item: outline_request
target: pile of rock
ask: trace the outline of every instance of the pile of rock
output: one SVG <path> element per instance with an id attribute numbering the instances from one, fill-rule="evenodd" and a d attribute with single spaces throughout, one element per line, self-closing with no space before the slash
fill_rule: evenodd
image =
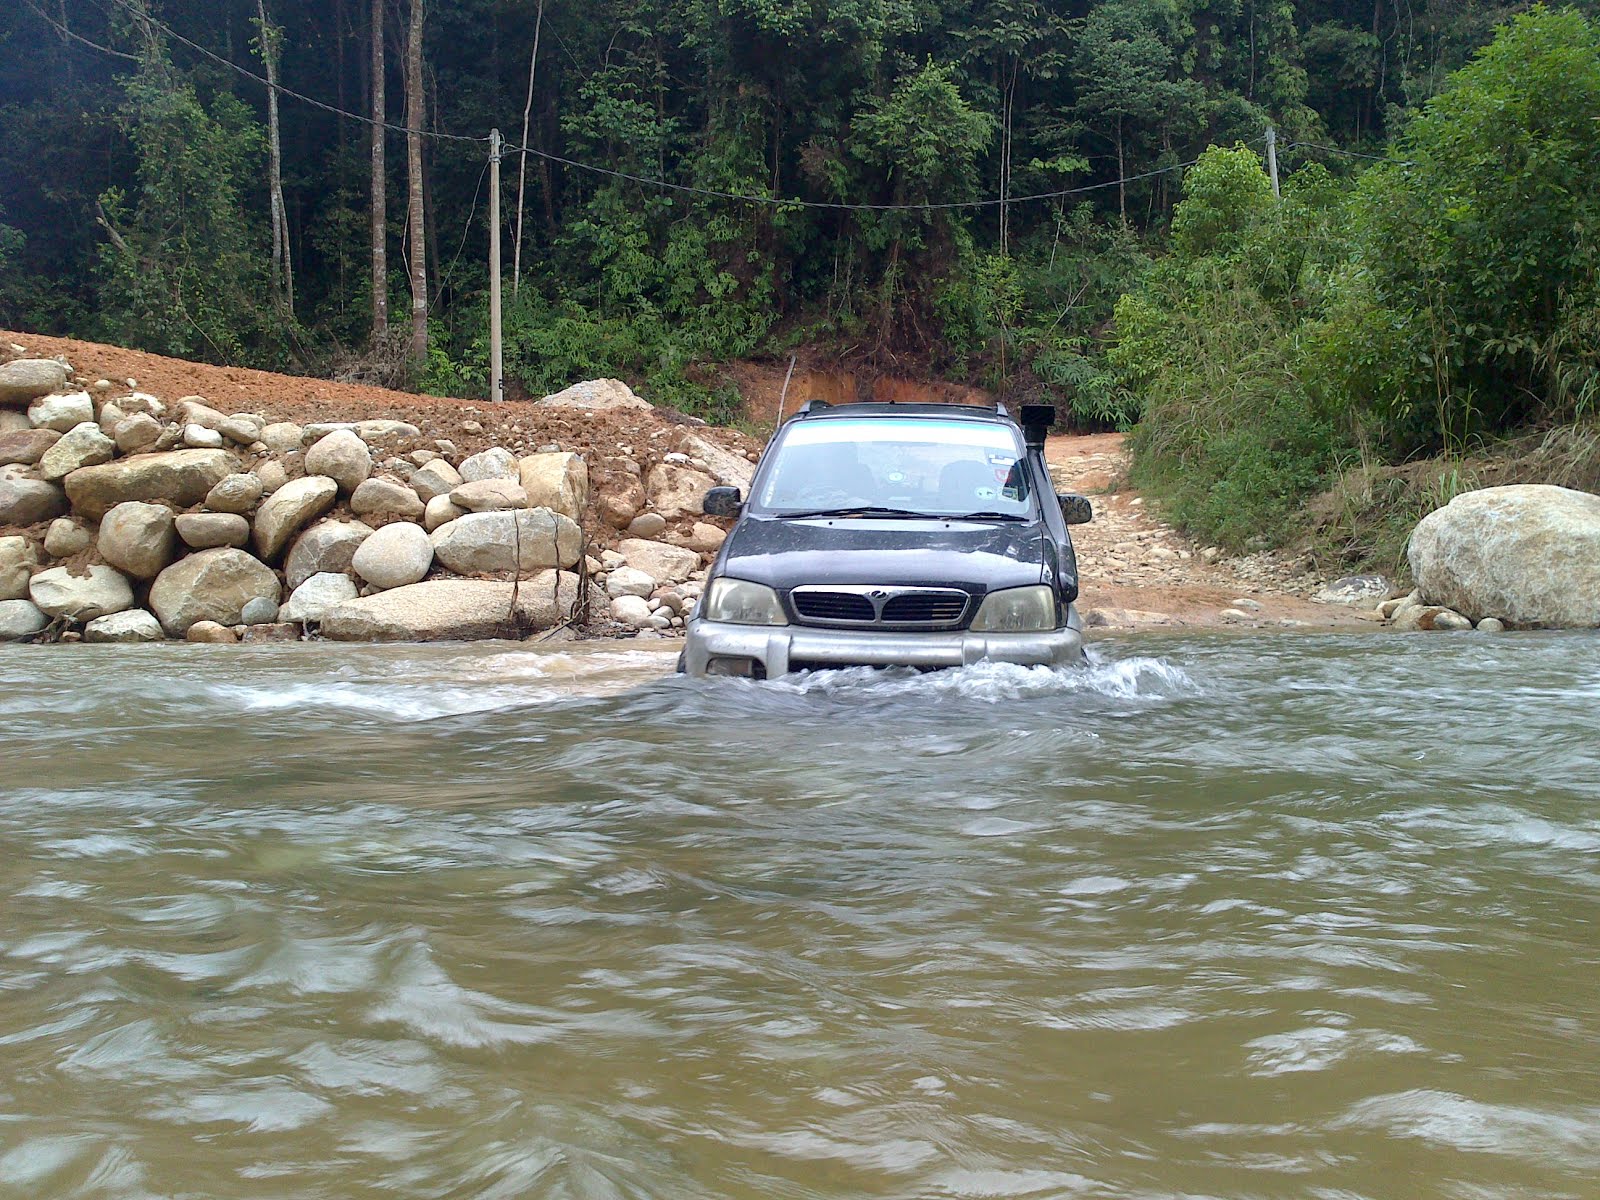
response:
<path id="1" fill-rule="evenodd" d="M 519 636 L 573 620 L 589 574 L 591 612 L 633 630 L 670 630 L 684 624 L 724 530 L 703 521 L 679 532 L 709 487 L 728 478 L 748 485 L 750 462 L 697 434 L 680 434 L 671 452 L 604 459 L 603 477 L 619 482 L 592 497 L 585 457 L 553 447 L 520 456 L 498 446 L 463 457 L 448 440 L 425 441 L 417 426 L 390 420 L 296 424 L 253 413 L 225 413 L 195 395 L 174 402 L 102 381 L 80 388 L 62 360 L 20 359 L 0 365 L 0 640 L 47 639 L 126 642 L 179 638 L 195 641 L 288 640 L 310 633 L 344 640 L 419 640 Z M 589 554 L 582 525 L 587 513 L 626 536 L 616 549 Z M 623 385 L 600 380 L 584 394 L 616 397 Z"/>

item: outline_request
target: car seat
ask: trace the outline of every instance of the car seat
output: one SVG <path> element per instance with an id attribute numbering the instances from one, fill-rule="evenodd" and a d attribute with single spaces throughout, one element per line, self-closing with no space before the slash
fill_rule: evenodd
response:
<path id="1" fill-rule="evenodd" d="M 940 472 L 938 486 L 940 503 L 955 508 L 969 508 L 979 501 L 993 501 L 1000 487 L 995 468 L 985 461 L 964 460 L 947 464 Z M 988 489 L 988 497 L 979 496 L 980 489 Z"/>
<path id="2" fill-rule="evenodd" d="M 857 447 L 850 443 L 834 443 L 829 445 L 797 446 L 785 453 L 776 503 L 825 503 L 831 496 L 859 497 L 866 469 L 860 459 Z"/>

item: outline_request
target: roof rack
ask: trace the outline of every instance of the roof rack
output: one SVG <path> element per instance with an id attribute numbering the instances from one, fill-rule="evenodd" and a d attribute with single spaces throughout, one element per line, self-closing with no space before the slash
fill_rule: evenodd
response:
<path id="1" fill-rule="evenodd" d="M 941 413 L 956 415 L 996 415 L 1010 419 L 1011 414 L 1003 403 L 985 404 L 969 404 L 917 401 L 904 402 L 886 401 L 853 401 L 837 404 L 818 398 L 813 398 L 803 403 L 795 412 L 795 417 L 835 410 L 842 414 L 847 410 L 853 415 L 903 415 L 909 413 L 929 415 Z"/>

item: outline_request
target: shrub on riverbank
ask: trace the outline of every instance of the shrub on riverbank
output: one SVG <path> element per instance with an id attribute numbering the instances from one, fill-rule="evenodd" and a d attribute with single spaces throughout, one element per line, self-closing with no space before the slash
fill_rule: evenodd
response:
<path id="1" fill-rule="evenodd" d="M 1600 174 L 1600 28 L 1575 11 L 1536 9 L 1514 21 L 1431 101 L 1388 157 L 1346 190 L 1315 165 L 1291 174 L 1276 204 L 1260 160 L 1248 149 L 1211 149 L 1190 174 L 1174 220 L 1174 253 L 1118 305 L 1115 362 L 1142 405 L 1143 420 L 1135 438 L 1135 477 L 1169 505 L 1174 518 L 1198 536 L 1232 546 L 1281 543 L 1308 529 L 1308 500 L 1350 462 L 1393 463 L 1441 452 L 1455 457 L 1525 431 L 1588 420 L 1600 409 L 1600 240 L 1600 195 L 1589 183 Z"/>

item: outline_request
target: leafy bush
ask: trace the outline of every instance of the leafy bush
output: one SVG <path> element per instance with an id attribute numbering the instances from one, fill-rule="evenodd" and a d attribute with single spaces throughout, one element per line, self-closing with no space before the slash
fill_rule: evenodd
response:
<path id="1" fill-rule="evenodd" d="M 1381 435 L 1399 440 L 1401 450 L 1456 444 L 1544 420 L 1570 418 L 1600 390 L 1589 330 L 1600 277 L 1600 194 L 1594 186 L 1600 167 L 1600 27 L 1575 11 L 1537 8 L 1516 18 L 1436 95 L 1407 129 L 1393 158 L 1364 175 L 1352 206 L 1355 245 L 1350 286 L 1359 296 L 1360 317 L 1331 332 L 1342 342 L 1329 357 L 1358 366 L 1340 382 L 1354 396 L 1373 376 L 1370 354 L 1359 346 L 1368 325 L 1383 331 L 1394 353 L 1378 372 L 1386 386 L 1376 402 Z"/>
<path id="2" fill-rule="evenodd" d="M 152 49 L 137 76 L 127 82 L 124 115 L 138 158 L 137 187 L 131 195 L 120 188 L 109 188 L 100 198 L 100 219 L 109 239 L 101 248 L 97 274 L 102 299 L 97 334 L 107 340 L 176 356 L 218 361 L 281 361 L 291 333 L 269 298 L 261 239 L 239 204 L 241 192 L 264 156 L 264 138 L 246 106 L 227 94 L 217 95 L 207 108 L 190 84 L 177 82 L 168 64 Z"/>

